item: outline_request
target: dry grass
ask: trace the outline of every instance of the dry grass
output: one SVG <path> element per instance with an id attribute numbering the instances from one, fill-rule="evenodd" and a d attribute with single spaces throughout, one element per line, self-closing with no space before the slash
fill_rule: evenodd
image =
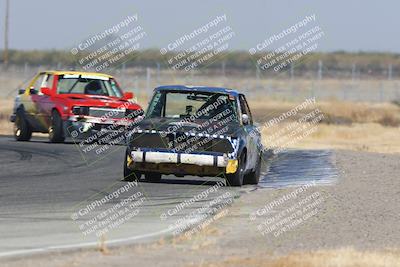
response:
<path id="1" fill-rule="evenodd" d="M 274 258 L 263 256 L 259 257 L 239 258 L 232 258 L 219 262 L 209 263 L 201 266 L 216 267 L 222 267 L 227 266 L 231 267 L 242 266 L 267 267 L 382 267 L 400 267 L 400 253 L 396 251 L 368 252 L 363 252 L 352 249 L 341 249 L 339 250 L 322 251 L 298 253 L 293 253 L 286 256 Z"/>
<path id="2" fill-rule="evenodd" d="M 342 125 L 334 125 L 318 124 L 315 132 L 298 141 L 283 147 L 292 148 L 315 149 L 346 149 L 358 151 L 364 151 L 384 153 L 400 153 L 400 127 L 386 127 L 376 123 L 363 123 L 365 124 Z M 266 139 L 272 131 L 268 129 L 263 129 L 262 133 L 264 146 L 268 146 L 268 142 Z M 285 127 L 286 124 L 281 124 L 280 127 Z"/>
<path id="3" fill-rule="evenodd" d="M 104 255 L 108 255 L 110 254 L 110 250 L 108 248 L 106 244 L 106 239 L 105 235 L 101 235 L 98 246 L 98 250 Z"/>
<path id="4" fill-rule="evenodd" d="M 324 123 L 331 124 L 371 123 L 378 123 L 387 126 L 395 127 L 400 126 L 400 106 L 392 103 L 360 103 L 339 101 L 335 100 L 329 101 L 317 101 L 317 104 L 307 109 L 303 114 L 316 108 L 320 109 L 325 116 Z M 257 121 L 263 122 L 278 116 L 296 107 L 300 102 L 279 101 L 268 98 L 265 98 L 260 101 L 251 101 L 250 105 Z M 290 119 L 297 119 L 299 116 L 296 116 Z"/>
<path id="5" fill-rule="evenodd" d="M 329 102 L 322 102 L 317 105 L 321 110 L 325 114 L 331 117 L 343 118 L 353 123 L 379 123 L 385 126 L 391 126 L 395 127 L 400 126 L 400 107 L 394 104 L 388 103 L 356 103 L 350 102 L 333 101 Z"/>
<path id="6" fill-rule="evenodd" d="M 324 117 L 320 123 L 315 126 L 317 131 L 295 142 L 284 146 L 284 148 L 327 149 L 347 149 L 359 151 L 365 151 L 387 153 L 400 153 L 400 106 L 390 103 L 362 103 L 344 102 L 332 100 L 328 102 L 319 102 L 314 106 L 309 106 L 306 111 L 302 111 L 301 114 L 291 117 L 272 127 L 261 127 L 262 131 L 264 145 L 268 147 L 270 145 L 267 140 L 268 137 L 279 131 L 295 120 L 317 108 L 321 111 Z M 258 121 L 265 122 L 275 117 L 279 117 L 283 113 L 297 106 L 299 102 L 278 101 L 266 98 L 262 101 L 252 102 L 251 104 L 254 114 Z"/>

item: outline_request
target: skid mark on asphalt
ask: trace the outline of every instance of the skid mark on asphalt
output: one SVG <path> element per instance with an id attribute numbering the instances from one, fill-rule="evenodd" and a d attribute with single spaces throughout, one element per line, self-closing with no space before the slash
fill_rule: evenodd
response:
<path id="1" fill-rule="evenodd" d="M 329 185 L 337 181 L 338 173 L 335 162 L 334 152 L 328 150 L 289 150 L 269 157 L 264 160 L 264 164 L 261 175 L 259 186 L 266 188 L 275 188 L 304 185 L 313 181 L 318 185 Z"/>

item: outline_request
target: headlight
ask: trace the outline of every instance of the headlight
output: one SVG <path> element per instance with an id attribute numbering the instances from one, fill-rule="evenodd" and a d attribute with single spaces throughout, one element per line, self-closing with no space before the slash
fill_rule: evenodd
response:
<path id="1" fill-rule="evenodd" d="M 142 109 L 136 110 L 134 110 L 126 109 L 125 113 L 125 117 L 128 118 L 132 119 L 138 117 L 138 116 L 142 116 L 144 113 Z"/>
<path id="2" fill-rule="evenodd" d="M 74 106 L 72 109 L 72 113 L 75 115 L 89 115 L 89 107 L 78 106 Z"/>
<path id="3" fill-rule="evenodd" d="M 125 117 L 128 118 L 133 118 L 134 116 L 134 110 L 126 109 L 125 113 Z"/>

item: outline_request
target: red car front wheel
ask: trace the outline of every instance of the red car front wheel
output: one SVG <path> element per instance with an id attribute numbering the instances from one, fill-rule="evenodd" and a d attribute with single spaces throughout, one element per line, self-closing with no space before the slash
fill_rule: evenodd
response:
<path id="1" fill-rule="evenodd" d="M 49 127 L 49 138 L 50 142 L 57 143 L 63 142 L 65 139 L 64 133 L 63 130 L 63 122 L 60 115 L 57 111 L 54 110 L 52 113 L 51 119 L 51 123 Z"/>

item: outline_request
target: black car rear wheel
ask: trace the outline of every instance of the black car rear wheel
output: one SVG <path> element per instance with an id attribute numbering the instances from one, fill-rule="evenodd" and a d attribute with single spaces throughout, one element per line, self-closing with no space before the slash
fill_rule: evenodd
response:
<path id="1" fill-rule="evenodd" d="M 52 113 L 51 120 L 51 124 L 48 131 L 49 131 L 49 138 L 50 142 L 55 143 L 59 143 L 64 141 L 65 139 L 64 135 L 63 122 L 60 115 L 57 111 L 53 110 Z"/>
<path id="2" fill-rule="evenodd" d="M 226 175 L 227 183 L 228 186 L 242 186 L 243 184 L 244 177 L 245 159 L 245 155 L 243 152 L 239 158 L 239 160 L 237 170 L 235 173 Z"/>
<path id="3" fill-rule="evenodd" d="M 30 140 L 32 135 L 32 131 L 28 123 L 25 118 L 25 116 L 23 110 L 19 109 L 18 109 L 16 113 L 16 116 L 14 124 L 14 136 L 17 141 L 28 141 Z"/>

